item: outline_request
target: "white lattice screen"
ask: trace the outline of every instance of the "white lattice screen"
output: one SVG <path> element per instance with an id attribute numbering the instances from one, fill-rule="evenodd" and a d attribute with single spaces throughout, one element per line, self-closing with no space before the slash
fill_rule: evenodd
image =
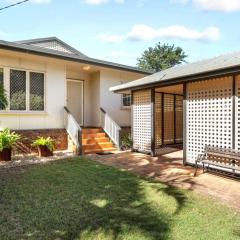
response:
<path id="1" fill-rule="evenodd" d="M 225 148 L 232 148 L 232 81 L 232 77 L 225 77 L 187 84 L 187 156 L 187 162 L 194 164 L 198 154 L 203 152 L 205 145 L 217 146 Z"/>
<path id="2" fill-rule="evenodd" d="M 240 150 L 240 75 L 236 76 L 236 109 L 235 107 L 236 111 L 236 127 L 235 134 L 236 142 L 235 140 L 236 147 L 234 147 L 238 150 Z"/>
<path id="3" fill-rule="evenodd" d="M 155 95 L 155 146 L 156 148 L 160 147 L 163 143 L 162 142 L 162 93 L 160 93 L 156 92 Z"/>
<path id="4" fill-rule="evenodd" d="M 134 144 L 133 148 L 137 150 L 142 151 L 150 152 L 151 150 L 151 132 L 152 128 L 151 111 L 151 90 L 140 90 L 142 91 L 137 91 L 133 93 L 133 105 L 132 109 L 133 113 L 133 136 Z"/>

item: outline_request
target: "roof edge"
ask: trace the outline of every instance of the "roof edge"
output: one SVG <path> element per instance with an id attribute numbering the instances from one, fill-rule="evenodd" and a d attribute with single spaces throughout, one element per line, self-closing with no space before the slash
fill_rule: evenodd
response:
<path id="1" fill-rule="evenodd" d="M 76 62 L 88 64 L 91 64 L 97 66 L 115 69 L 138 73 L 141 74 L 150 75 L 154 73 L 147 71 L 145 71 L 145 70 L 134 67 L 116 63 L 87 57 L 85 58 L 80 58 L 80 56 L 76 55 L 74 55 L 70 56 L 69 54 L 61 53 L 48 49 L 44 49 L 42 52 L 42 48 L 30 45 L 18 43 L 16 42 L 11 42 L 0 40 L 0 49 L 8 50 L 10 51 L 14 51 L 31 54 L 48 57 L 52 58 L 59 59 Z"/>
<path id="2" fill-rule="evenodd" d="M 153 83 L 145 84 L 137 86 L 127 87 L 121 87 L 122 85 L 115 86 L 108 89 L 112 92 L 117 93 L 118 93 L 131 90 L 131 91 L 135 90 L 139 90 L 148 88 L 157 87 L 155 86 L 161 87 L 186 83 L 191 82 L 203 80 L 207 78 L 214 77 L 220 77 L 222 76 L 239 74 L 240 72 L 240 65 L 236 65 L 238 66 L 224 68 L 216 70 L 203 72 L 202 73 L 189 75 L 182 77 L 178 78 L 174 78 L 159 82 L 160 81 Z"/>

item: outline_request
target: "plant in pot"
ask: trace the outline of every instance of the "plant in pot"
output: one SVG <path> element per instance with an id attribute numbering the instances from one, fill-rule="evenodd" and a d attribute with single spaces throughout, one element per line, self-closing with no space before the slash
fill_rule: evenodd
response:
<path id="1" fill-rule="evenodd" d="M 14 132 L 10 132 L 10 130 L 9 129 L 5 129 L 1 132 L 0 133 L 0 161 L 11 161 L 12 151 L 12 149 L 20 138 L 20 135 L 19 135 Z"/>
<path id="2" fill-rule="evenodd" d="M 48 137 L 47 138 L 41 137 L 40 137 L 34 141 L 32 145 L 33 147 L 37 147 L 38 151 L 40 157 L 46 157 L 53 156 L 53 152 L 55 147 L 55 142 L 52 138 Z"/>

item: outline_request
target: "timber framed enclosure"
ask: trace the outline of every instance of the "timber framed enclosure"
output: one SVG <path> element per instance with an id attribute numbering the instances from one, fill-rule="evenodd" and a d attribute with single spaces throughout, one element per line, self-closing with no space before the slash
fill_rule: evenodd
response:
<path id="1" fill-rule="evenodd" d="M 178 94 L 159 92 L 153 88 L 151 89 L 136 91 L 132 92 L 132 118 L 133 124 L 132 133 L 134 141 L 133 150 L 143 152 L 150 153 L 153 155 L 157 154 L 158 150 L 164 146 L 172 145 L 177 144 L 182 144 L 183 140 L 183 95 Z"/>

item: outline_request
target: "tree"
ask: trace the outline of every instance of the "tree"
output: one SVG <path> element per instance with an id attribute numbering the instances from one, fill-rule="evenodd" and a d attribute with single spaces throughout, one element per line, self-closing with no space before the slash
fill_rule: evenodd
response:
<path id="1" fill-rule="evenodd" d="M 155 47 L 150 47 L 146 50 L 144 52 L 141 57 L 137 59 L 137 66 L 145 70 L 157 72 L 174 66 L 178 64 L 186 62 L 185 59 L 187 56 L 183 50 L 183 49 L 179 47 L 175 47 L 175 45 L 161 44 L 160 42 L 155 45 Z"/>
<path id="2" fill-rule="evenodd" d="M 0 85 L 0 110 L 2 110 L 6 108 L 8 104 L 7 97 L 6 93 L 4 88 Z"/>

